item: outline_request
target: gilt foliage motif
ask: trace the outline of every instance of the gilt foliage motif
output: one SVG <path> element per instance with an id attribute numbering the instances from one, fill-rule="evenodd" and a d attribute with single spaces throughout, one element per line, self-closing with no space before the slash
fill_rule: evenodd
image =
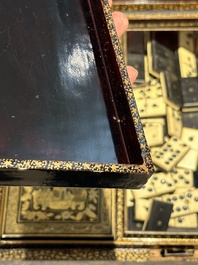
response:
<path id="1" fill-rule="evenodd" d="M 37 187 L 23 187 L 20 191 L 20 202 L 19 206 L 20 208 L 18 212 L 19 213 L 18 220 L 19 222 L 30 221 L 39 222 L 48 220 L 69 222 L 74 221 L 78 222 L 89 221 L 98 221 L 99 212 L 99 190 L 95 189 L 61 188 L 45 188 L 45 189 Z"/>

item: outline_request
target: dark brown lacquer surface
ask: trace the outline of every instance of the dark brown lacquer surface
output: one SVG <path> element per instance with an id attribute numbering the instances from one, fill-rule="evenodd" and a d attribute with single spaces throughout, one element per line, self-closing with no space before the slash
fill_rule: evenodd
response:
<path id="1" fill-rule="evenodd" d="M 0 145 L 2 158 L 35 159 L 82 161 L 109 162 L 117 162 L 115 151 L 105 107 L 91 43 L 84 14 L 78 0 L 62 1 L 20 1 L 1 1 L 1 11 L 6 14 L 3 20 L 1 15 L 1 47 L 0 63 L 1 69 L 1 91 L 0 114 L 1 141 Z"/>
<path id="2" fill-rule="evenodd" d="M 40 1 L 10 0 L 1 0 L 0 5 L 0 89 L 1 93 L 0 100 L 0 159 L 25 160 L 66 161 L 123 164 L 142 164 L 143 160 L 130 109 L 124 89 L 120 72 L 100 0 L 95 1 L 71 0 L 44 0 Z"/>

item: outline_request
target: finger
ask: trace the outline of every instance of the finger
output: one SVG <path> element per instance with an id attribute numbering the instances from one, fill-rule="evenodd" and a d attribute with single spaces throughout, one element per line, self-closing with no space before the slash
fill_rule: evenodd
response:
<path id="1" fill-rule="evenodd" d="M 127 30 L 128 26 L 128 20 L 125 14 L 121 12 L 117 11 L 113 12 L 112 14 L 114 22 L 118 37 L 120 38 L 124 33 Z"/>
<path id="2" fill-rule="evenodd" d="M 131 66 L 127 66 L 127 69 L 129 77 L 131 83 L 132 85 L 135 81 L 138 75 L 138 71 L 133 67 Z"/>
<path id="3" fill-rule="evenodd" d="M 108 0 L 110 6 L 112 6 L 112 0 Z"/>
<path id="4" fill-rule="evenodd" d="M 121 37 L 127 29 L 128 27 L 128 21 L 127 16 L 120 12 L 113 12 L 112 14 L 115 26 L 118 36 L 119 37 Z M 127 66 L 127 69 L 129 77 L 131 84 L 133 84 L 136 79 L 138 75 L 138 71 L 133 67 L 131 66 Z M 108 0 L 110 6 L 112 6 L 112 0 Z"/>

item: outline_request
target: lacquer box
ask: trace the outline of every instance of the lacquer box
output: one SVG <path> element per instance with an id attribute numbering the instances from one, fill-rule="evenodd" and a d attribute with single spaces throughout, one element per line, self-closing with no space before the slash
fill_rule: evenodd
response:
<path id="1" fill-rule="evenodd" d="M 0 48 L 0 72 L 1 88 L 0 111 L 0 185 L 28 185 L 92 187 L 137 188 L 143 186 L 153 171 L 151 159 L 140 121 L 135 101 L 111 15 L 110 9 L 106 1 L 91 1 L 52 1 L 32 2 L 20 1 L 2 2 L 0 10 L 1 39 Z"/>
<path id="2" fill-rule="evenodd" d="M 126 62 L 137 68 L 140 74 L 133 86 L 134 93 L 141 120 L 148 144 L 151 150 L 151 156 L 156 171 L 142 190 L 132 190 L 124 191 L 125 205 L 125 235 L 129 241 L 136 245 L 143 245 L 148 248 L 149 256 L 148 260 L 165 263 L 185 264 L 193 262 L 197 263 L 198 229 L 198 207 L 197 202 L 198 187 L 197 183 L 198 171 L 198 61 L 198 32 L 198 8 L 197 1 L 115 1 L 114 9 L 124 11 L 129 19 L 129 28 L 122 40 Z"/>

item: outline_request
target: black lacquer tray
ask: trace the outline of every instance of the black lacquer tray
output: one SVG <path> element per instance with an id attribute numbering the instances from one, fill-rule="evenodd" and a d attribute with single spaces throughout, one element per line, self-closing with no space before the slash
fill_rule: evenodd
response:
<path id="1" fill-rule="evenodd" d="M 140 121 L 133 94 L 124 63 L 123 57 L 113 23 L 110 10 L 106 1 L 96 0 L 30 0 L 2 0 L 0 4 L 0 144 L 0 185 L 33 185 L 87 187 L 137 188 L 143 186 L 153 171 L 152 163 Z"/>

